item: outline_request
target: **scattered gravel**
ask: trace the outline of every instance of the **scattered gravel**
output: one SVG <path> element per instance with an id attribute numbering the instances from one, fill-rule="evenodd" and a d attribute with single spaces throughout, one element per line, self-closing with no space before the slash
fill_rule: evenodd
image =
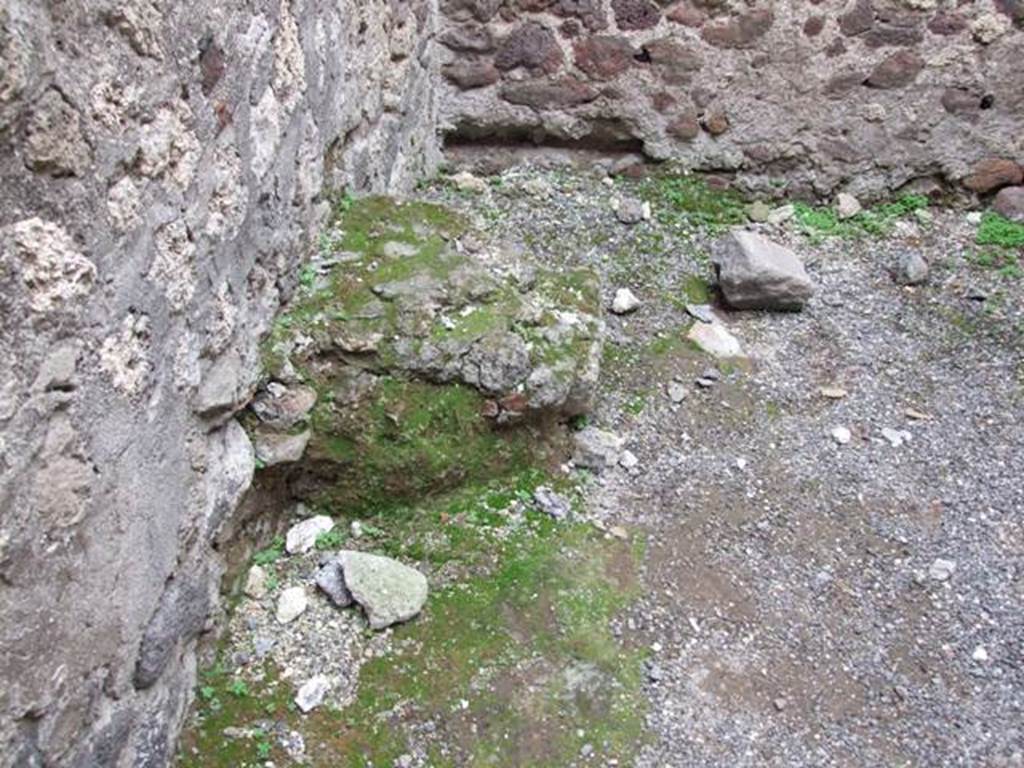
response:
<path id="1" fill-rule="evenodd" d="M 622 643 L 651 649 L 644 671 L 650 739 L 633 764 L 642 768 L 726 766 L 1024 766 L 1024 555 L 1023 281 L 1013 281 L 970 263 L 977 218 L 946 209 L 899 223 L 888 238 L 871 240 L 815 240 L 799 232 L 793 205 L 766 206 L 750 229 L 795 253 L 816 289 L 801 313 L 732 312 L 715 296 L 690 296 L 693 274 L 711 281 L 711 237 L 643 204 L 633 184 L 593 175 L 513 169 L 504 173 L 500 184 L 436 185 L 426 195 L 465 212 L 502 252 L 555 267 L 592 266 L 603 275 L 605 307 L 624 289 L 639 302 L 631 312 L 606 317 L 609 341 L 593 425 L 577 433 L 575 465 L 597 470 L 587 484 L 584 515 L 610 537 L 645 541 L 644 594 L 612 627 Z M 390 652 L 392 632 L 369 633 L 357 608 L 341 610 L 312 585 L 320 563 L 316 551 L 286 559 L 279 587 L 242 601 L 228 628 L 241 661 L 270 657 L 295 695 L 303 684 L 325 705 L 342 707 L 351 701 L 362 660 Z M 721 361 L 694 348 L 684 337 L 693 323 L 727 331 L 746 356 Z M 308 594 L 306 609 L 283 626 L 273 617 L 280 591 L 297 587 Z M 555 518 L 568 516 L 569 503 L 549 489 L 538 489 L 535 502 Z M 573 765 L 605 765 L 600 739 L 589 739 Z M 906 279 L 909 252 L 927 267 L 927 283 Z M 426 765 L 423 755 L 401 755 L 395 765 Z"/>
<path id="2" fill-rule="evenodd" d="M 627 642 L 658 644 L 647 670 L 652 742 L 637 760 L 637 766 L 1021 765 L 1024 761 L 1024 616 L 1021 606 L 1024 491 L 1024 423 L 1022 407 L 1024 296 L 1021 283 L 971 265 L 977 217 L 946 210 L 900 222 L 886 238 L 858 241 L 809 238 L 799 232 L 791 208 L 752 228 L 800 256 L 817 289 L 802 313 L 720 312 L 750 360 L 695 397 L 650 397 L 636 409 L 637 394 L 697 379 L 712 360 L 687 350 L 653 357 L 642 352 L 672 339 L 692 321 L 679 299 L 689 274 L 712 278 L 706 259 L 710 239 L 688 227 L 659 223 L 659 212 L 627 229 L 607 215 L 612 199 L 632 195 L 598 177 L 514 170 L 505 173 L 503 192 L 473 200 L 437 193 L 486 222 L 490 235 L 554 264 L 591 264 L 603 273 L 608 291 L 628 286 L 644 304 L 627 318 L 608 317 L 611 350 L 623 353 L 603 370 L 604 386 L 593 422 L 627 440 L 644 471 L 609 470 L 592 482 L 588 510 L 604 524 L 639 526 L 647 535 L 645 594 L 616 628 Z M 928 266 L 927 285 L 906 287 L 893 279 L 910 250 Z M 539 176 L 552 191 L 543 202 L 518 193 L 520 186 Z M 852 440 L 840 451 L 822 439 L 841 423 Z M 900 434 L 894 448 L 883 429 Z"/>

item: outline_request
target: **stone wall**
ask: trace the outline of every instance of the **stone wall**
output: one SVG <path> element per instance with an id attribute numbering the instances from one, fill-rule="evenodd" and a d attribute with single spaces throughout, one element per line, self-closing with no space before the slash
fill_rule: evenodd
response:
<path id="1" fill-rule="evenodd" d="M 826 197 L 840 190 L 877 198 L 918 177 L 935 176 L 958 182 L 983 157 L 1024 158 L 1024 80 L 1019 69 L 1024 52 L 1024 4 L 1018 0 L 817 0 L 796 3 L 753 0 L 444 0 L 443 127 L 460 141 L 561 143 L 638 148 L 654 158 L 676 158 L 693 168 L 735 174 L 740 185 L 755 192 Z"/>
<path id="2" fill-rule="evenodd" d="M 297 280 L 297 269 L 329 204 L 325 189 L 401 191 L 436 165 L 438 125 L 456 140 L 566 142 L 571 146 L 624 146 L 705 169 L 735 173 L 747 187 L 798 193 L 879 193 L 926 174 L 959 180 L 984 156 L 1022 158 L 1022 3 L 858 0 L 771 4 L 728 0 L 441 0 L 340 0 L 5 0 L 0 9 L 0 645 L 0 764 L 14 766 L 163 766 L 169 758 L 195 676 L 195 641 L 217 611 L 218 533 L 228 524 L 253 476 L 253 449 L 233 415 L 248 401 L 258 376 L 257 344 Z"/>
<path id="3" fill-rule="evenodd" d="M 428 0 L 224 0 L 186 3 L 167 0 L 5 0 L 0 9 L 0 491 L 0 760 L 3 766 L 161 766 L 167 764 L 195 676 L 194 638 L 207 627 L 217 599 L 216 535 L 251 480 L 254 461 L 248 438 L 231 416 L 249 398 L 257 373 L 256 344 L 296 280 L 296 268 L 327 206 L 325 189 L 402 190 L 430 169 L 437 155 L 430 46 L 436 7 Z"/>

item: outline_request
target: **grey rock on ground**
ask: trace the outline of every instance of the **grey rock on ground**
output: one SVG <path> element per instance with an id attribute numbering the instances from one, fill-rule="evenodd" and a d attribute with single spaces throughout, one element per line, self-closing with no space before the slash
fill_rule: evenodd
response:
<path id="1" fill-rule="evenodd" d="M 687 304 L 685 307 L 687 313 L 692 317 L 704 323 L 713 323 L 718 320 L 711 306 L 706 304 Z"/>
<path id="2" fill-rule="evenodd" d="M 540 486 L 534 492 L 533 497 L 533 501 L 541 511 L 549 515 L 554 519 L 561 520 L 568 518 L 571 513 L 571 506 L 569 500 L 562 495 L 545 486 Z"/>
<path id="3" fill-rule="evenodd" d="M 344 574 L 340 563 L 336 557 L 332 557 L 318 569 L 314 578 L 317 587 L 327 595 L 333 604 L 341 608 L 345 608 L 351 605 L 354 600 L 345 583 Z"/>
<path id="4" fill-rule="evenodd" d="M 768 204 L 762 201 L 757 201 L 748 206 L 747 213 L 749 219 L 754 222 L 760 223 L 767 222 L 771 216 L 772 210 Z"/>
<path id="5" fill-rule="evenodd" d="M 621 456 L 624 445 L 624 440 L 616 434 L 591 426 L 577 432 L 574 436 L 575 450 L 573 456 L 573 462 L 578 467 L 600 472 L 617 464 Z"/>
<path id="6" fill-rule="evenodd" d="M 249 597 L 259 600 L 266 596 L 267 592 L 267 586 L 268 574 L 264 568 L 258 564 L 254 564 L 250 568 L 247 575 L 243 591 Z"/>
<path id="7" fill-rule="evenodd" d="M 928 573 L 931 578 L 937 581 L 946 581 L 950 579 L 956 570 L 956 564 L 954 561 L 942 558 L 936 558 L 930 566 Z"/>
<path id="8" fill-rule="evenodd" d="M 304 713 L 308 713 L 321 704 L 330 689 L 330 683 L 326 676 L 322 675 L 316 675 L 303 684 L 298 690 L 294 699 L 296 706 Z"/>
<path id="9" fill-rule="evenodd" d="M 904 253 L 900 259 L 897 270 L 897 280 L 900 284 L 913 286 L 922 284 L 928 279 L 929 271 L 929 266 L 919 252 L 911 250 Z"/>
<path id="10" fill-rule="evenodd" d="M 621 288 L 616 291 L 611 307 L 612 312 L 619 315 L 627 314 L 634 311 L 640 307 L 641 302 L 629 288 Z"/>
<path id="11" fill-rule="evenodd" d="M 1024 185 L 1014 187 L 1007 187 L 999 191 L 992 204 L 992 209 L 997 213 L 1013 221 L 1024 223 Z"/>
<path id="12" fill-rule="evenodd" d="M 720 322 L 706 323 L 697 321 L 690 329 L 687 334 L 687 338 L 707 353 L 719 358 L 739 357 L 743 355 L 742 347 L 738 339 Z"/>
<path id="13" fill-rule="evenodd" d="M 401 622 L 407 621 L 420 613 L 426 601 L 428 593 L 427 579 L 422 573 L 393 559 L 346 549 L 338 554 L 338 561 L 343 571 L 345 584 L 354 599 L 364 610 L 371 628 L 379 630 Z"/>
<path id="14" fill-rule="evenodd" d="M 687 389 L 682 383 L 674 381 L 669 383 L 666 389 L 667 394 L 672 403 L 678 404 L 684 401 L 687 396 Z"/>
<path id="15" fill-rule="evenodd" d="M 861 203 L 854 196 L 847 193 L 841 193 L 837 196 L 836 205 L 836 215 L 841 220 L 851 219 L 862 211 Z"/>
<path id="16" fill-rule="evenodd" d="M 276 620 L 281 624 L 288 624 L 304 613 L 308 606 L 308 598 L 304 587 L 298 586 L 283 590 L 278 599 L 275 615 Z"/>
<path id="17" fill-rule="evenodd" d="M 619 221 L 624 224 L 631 225 L 636 224 L 643 220 L 649 216 L 648 210 L 646 204 L 634 198 L 627 198 L 620 201 L 616 208 L 616 214 Z"/>
<path id="18" fill-rule="evenodd" d="M 716 268 L 722 293 L 729 304 L 738 309 L 758 309 L 791 310 L 800 309 L 813 294 L 814 288 L 802 262 L 793 251 L 752 232 L 736 229 L 716 243 L 712 253 L 712 261 Z"/>

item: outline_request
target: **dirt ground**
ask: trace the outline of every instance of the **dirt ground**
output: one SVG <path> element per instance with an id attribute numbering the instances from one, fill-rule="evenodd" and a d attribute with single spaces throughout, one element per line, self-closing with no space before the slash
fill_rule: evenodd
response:
<path id="1" fill-rule="evenodd" d="M 462 211 L 482 234 L 471 251 L 551 267 L 590 266 L 600 273 L 607 305 L 618 288 L 630 288 L 642 302 L 634 313 L 608 316 L 601 389 L 588 423 L 618 434 L 637 460 L 593 476 L 566 468 L 582 489 L 581 527 L 474 534 L 467 545 L 490 561 L 460 593 L 458 558 L 466 556 L 443 531 L 410 534 L 419 550 L 440 538 L 455 559 L 430 577 L 451 583 L 417 621 L 368 640 L 354 614 L 339 618 L 322 600 L 278 638 L 277 659 L 285 681 L 292 670 L 322 671 L 324 654 L 351 685 L 337 712 L 300 719 L 281 710 L 291 695 L 286 681 L 248 714 L 251 740 L 276 727 L 295 762 L 317 765 L 738 767 L 745 766 L 1024 766 L 1024 288 L 1017 251 L 977 247 L 977 218 L 962 210 L 903 203 L 870 211 L 864 225 L 832 227 L 821 211 L 805 208 L 779 224 L 750 224 L 745 202 L 687 184 L 606 178 L 600 174 L 512 169 L 469 191 L 447 181 L 429 185 L 421 196 Z M 817 287 L 802 313 L 733 312 L 721 304 L 707 257 L 713 239 L 739 223 L 797 251 Z M 686 341 L 690 304 L 711 304 L 744 350 L 742 359 L 715 360 Z M 246 649 L 258 633 L 274 631 L 269 604 L 246 603 L 233 619 L 231 648 Z M 200 727 L 184 765 L 222 765 L 208 756 L 226 747 L 202 728 L 234 721 L 200 708 Z M 907 288 L 893 278 L 907 252 L 918 252 L 931 267 L 927 283 Z M 617 199 L 647 199 L 651 217 L 630 226 L 618 220 Z M 282 584 L 310 577 L 315 557 L 276 567 Z M 415 550 L 392 539 L 381 539 L 403 556 Z M 292 764 L 270 741 L 262 753 Z M 254 720 L 264 709 L 279 719 Z"/>
<path id="2" fill-rule="evenodd" d="M 644 596 L 621 621 L 621 630 L 651 647 L 648 724 L 654 739 L 635 761 L 638 766 L 989 766 L 1021 764 L 1024 753 L 1024 434 L 1021 278 L 977 266 L 974 230 L 964 211 L 938 210 L 897 222 L 883 236 L 828 238 L 802 233 L 796 221 L 758 227 L 764 234 L 797 250 L 817 284 L 816 295 L 802 313 L 721 312 L 749 360 L 720 366 L 721 380 L 708 390 L 693 383 L 715 361 L 673 341 L 690 321 L 678 300 L 695 275 L 710 279 L 705 253 L 710 234 L 658 216 L 628 228 L 615 220 L 612 199 L 642 193 L 641 186 L 547 175 L 550 195 L 496 196 L 498 233 L 550 260 L 591 264 L 602 271 L 608 296 L 628 286 L 644 301 L 636 314 L 608 318 L 611 348 L 595 422 L 623 436 L 640 461 L 636 471 L 617 470 L 598 480 L 589 503 L 598 516 L 644 530 L 650 544 L 643 567 Z M 913 248 L 932 266 L 928 283 L 914 288 L 898 286 L 891 276 L 902 254 Z M 929 571 L 937 559 L 956 563 L 951 577 L 942 581 Z M 673 379 L 687 387 L 686 399 L 675 405 L 665 390 Z M 852 432 L 851 443 L 839 446 L 830 432 L 841 425 Z M 885 427 L 909 433 L 897 448 L 882 435 Z M 846 390 L 842 398 L 825 397 L 822 387 Z"/>

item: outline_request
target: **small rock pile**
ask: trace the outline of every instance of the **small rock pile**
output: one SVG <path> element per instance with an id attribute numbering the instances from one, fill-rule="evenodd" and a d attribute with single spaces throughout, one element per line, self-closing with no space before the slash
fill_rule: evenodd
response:
<path id="1" fill-rule="evenodd" d="M 322 515 L 301 520 L 287 531 L 284 549 L 288 556 L 281 569 L 254 563 L 248 571 L 243 592 L 248 599 L 238 611 L 233 645 L 240 648 L 251 647 L 252 651 L 235 652 L 234 660 L 242 664 L 271 655 L 281 669 L 284 677 L 296 680 L 295 704 L 305 714 L 321 704 L 330 692 L 343 702 L 353 694 L 359 664 L 357 660 L 366 656 L 356 618 L 339 610 L 359 605 L 371 629 L 378 631 L 415 618 L 424 608 L 428 595 L 428 581 L 421 572 L 391 558 L 350 549 L 325 554 L 314 549 L 317 538 L 335 529 L 332 519 Z M 337 645 L 336 652 L 325 656 L 319 645 L 324 639 Z M 293 583 L 278 590 L 276 580 L 282 572 L 284 581 Z M 348 659 L 343 669 L 335 669 L 333 662 Z M 296 511 L 301 514 L 305 507 L 297 504 Z M 251 634 L 251 643 L 244 638 Z"/>

